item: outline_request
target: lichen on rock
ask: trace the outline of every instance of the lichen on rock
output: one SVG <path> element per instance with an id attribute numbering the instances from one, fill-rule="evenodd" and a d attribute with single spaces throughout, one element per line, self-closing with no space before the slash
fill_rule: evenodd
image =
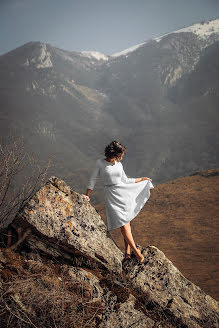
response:
<path id="1" fill-rule="evenodd" d="M 42 239 L 43 243 L 55 248 L 59 245 L 59 249 L 67 253 L 79 255 L 113 271 L 118 272 L 122 272 L 122 253 L 117 247 L 112 239 L 107 232 L 107 228 L 100 216 L 89 202 L 83 199 L 79 193 L 75 192 L 63 181 L 53 176 L 47 182 L 18 213 L 14 220 L 13 225 L 31 228 L 38 239 Z"/>

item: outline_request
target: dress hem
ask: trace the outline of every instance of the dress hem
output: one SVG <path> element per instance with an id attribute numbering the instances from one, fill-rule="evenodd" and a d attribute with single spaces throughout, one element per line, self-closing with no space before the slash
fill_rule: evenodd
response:
<path id="1" fill-rule="evenodd" d="M 129 222 L 131 222 L 135 217 L 136 219 L 136 217 L 142 209 L 150 197 L 150 189 L 153 189 L 154 187 L 152 183 L 150 181 L 150 186 L 148 190 L 148 194 L 144 199 L 140 207 L 139 208 L 139 209 L 132 218 L 127 221 L 123 224 L 116 227 L 111 227 L 110 230 L 107 226 L 107 230 L 110 231 L 120 228 L 125 225 Z"/>

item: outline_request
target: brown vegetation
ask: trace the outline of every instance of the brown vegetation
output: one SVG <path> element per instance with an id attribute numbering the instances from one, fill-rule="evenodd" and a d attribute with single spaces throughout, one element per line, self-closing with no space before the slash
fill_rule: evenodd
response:
<path id="1" fill-rule="evenodd" d="M 58 264 L 45 264 L 39 261 L 23 259 L 19 254 L 7 249 L 1 249 L 7 264 L 1 272 L 1 276 L 3 280 L 0 303 L 0 321 L 1 327 L 20 327 L 24 328 L 35 327 L 57 327 L 61 328 L 68 327 L 96 327 L 96 323 L 98 319 L 98 314 L 103 312 L 104 308 L 102 301 L 92 301 L 91 289 L 89 284 L 83 281 L 73 282 L 66 269 L 65 265 L 61 266 Z"/>

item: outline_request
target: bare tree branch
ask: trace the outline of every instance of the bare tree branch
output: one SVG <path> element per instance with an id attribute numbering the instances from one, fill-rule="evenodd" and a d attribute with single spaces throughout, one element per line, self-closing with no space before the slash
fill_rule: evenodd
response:
<path id="1" fill-rule="evenodd" d="M 3 138 L 0 136 L 0 226 L 4 227 L 5 224 L 9 224 L 11 222 L 18 211 L 34 194 L 45 182 L 51 162 L 51 158 L 49 158 L 44 168 L 42 165 L 35 157 L 33 153 L 29 154 L 25 152 L 25 145 L 27 141 L 25 141 L 23 136 L 9 136 L 7 140 L 3 142 Z"/>

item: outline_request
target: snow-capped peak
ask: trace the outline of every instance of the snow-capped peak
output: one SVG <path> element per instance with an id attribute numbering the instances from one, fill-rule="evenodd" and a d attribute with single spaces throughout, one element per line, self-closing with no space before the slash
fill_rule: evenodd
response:
<path id="1" fill-rule="evenodd" d="M 219 34 L 219 18 L 217 18 L 217 19 L 209 21 L 202 21 L 204 22 L 194 24 L 188 27 L 183 28 L 173 32 L 168 33 L 154 39 L 155 41 L 159 42 L 165 36 L 169 34 L 176 33 L 187 32 L 191 32 L 197 35 L 201 38 L 204 38 L 212 34 L 212 33 L 216 33 Z"/>
<path id="2" fill-rule="evenodd" d="M 219 34 L 219 18 L 217 18 L 217 19 L 194 24 L 188 27 L 183 28 L 163 35 L 159 37 L 152 39 L 158 42 L 165 36 L 170 34 L 184 32 L 192 32 L 199 36 L 199 37 L 204 38 L 212 34 L 212 33 L 216 33 Z M 128 54 L 134 51 L 140 47 L 146 45 L 147 41 L 144 42 L 136 45 L 117 53 L 111 55 L 110 57 L 128 56 Z"/>
<path id="3" fill-rule="evenodd" d="M 138 48 L 144 45 L 146 42 L 144 42 L 139 44 L 138 44 L 122 51 L 111 55 L 111 57 L 117 57 L 121 56 L 126 55 L 129 53 L 134 51 Z"/>
<path id="4" fill-rule="evenodd" d="M 81 54 L 86 57 L 90 58 L 94 58 L 98 60 L 103 60 L 107 61 L 108 59 L 109 58 L 105 55 L 99 52 L 95 51 L 82 51 Z"/>

